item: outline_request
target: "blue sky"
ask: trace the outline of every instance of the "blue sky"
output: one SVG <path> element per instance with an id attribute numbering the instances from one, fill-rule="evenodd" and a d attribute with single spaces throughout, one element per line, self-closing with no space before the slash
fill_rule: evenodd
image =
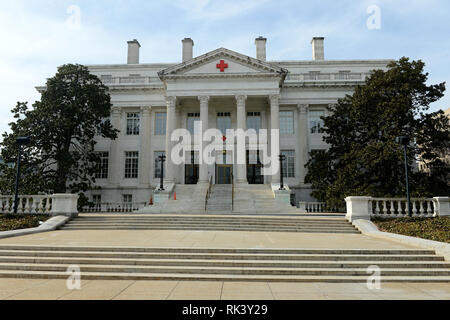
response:
<path id="1" fill-rule="evenodd" d="M 338 1 L 250 0 L 167 0 L 151 1 L 129 0 L 98 0 L 94 1 L 76 0 L 16 0 L 12 1 L 0 0 L 0 38 L 2 42 L 0 53 L 0 88 L 0 132 L 6 131 L 12 118 L 9 111 L 19 101 L 33 102 L 40 98 L 34 87 L 45 83 L 46 78 L 55 74 L 57 66 L 66 63 L 96 64 L 126 62 L 126 41 L 136 38 L 141 42 L 141 63 L 181 61 L 181 38 L 190 37 L 195 41 L 194 55 L 199 55 L 219 47 L 225 47 L 251 56 L 255 55 L 254 38 L 261 35 L 267 38 L 267 60 L 311 60 L 311 38 L 315 36 L 325 36 L 325 59 L 369 59 L 409 57 L 423 60 L 430 75 L 429 83 L 446 82 L 450 75 L 450 2 L 445 0 L 371 0 L 367 1 L 343 0 Z M 366 9 L 372 5 L 379 6 L 381 14 L 381 29 L 368 30 L 366 22 L 370 16 Z M 448 95 L 432 106 L 432 111 L 450 108 L 450 95 Z M 75 16 L 67 10 L 73 5 L 80 9 L 80 27 L 69 22 Z"/>

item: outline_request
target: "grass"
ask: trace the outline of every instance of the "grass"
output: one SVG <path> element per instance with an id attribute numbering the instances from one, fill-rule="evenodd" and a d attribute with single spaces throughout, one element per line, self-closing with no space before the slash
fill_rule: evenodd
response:
<path id="1" fill-rule="evenodd" d="M 382 231 L 426 239 L 443 242 L 450 243 L 450 217 L 437 217 L 435 218 L 391 218 L 385 219 L 377 218 L 371 220 Z"/>
<path id="2" fill-rule="evenodd" d="M 22 229 L 37 227 L 40 225 L 39 221 L 44 222 L 51 217 L 47 215 L 24 215 L 16 214 L 18 215 L 10 214 L 0 214 L 0 231 L 6 231 Z"/>

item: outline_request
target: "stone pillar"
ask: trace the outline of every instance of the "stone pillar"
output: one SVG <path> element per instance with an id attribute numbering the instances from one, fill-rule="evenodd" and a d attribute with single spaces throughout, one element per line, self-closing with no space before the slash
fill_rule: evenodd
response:
<path id="1" fill-rule="evenodd" d="M 298 133 L 299 149 L 299 154 L 297 155 L 299 163 L 299 177 L 300 185 L 304 185 L 304 180 L 307 172 L 305 166 L 309 159 L 309 148 L 308 141 L 309 133 L 308 118 L 308 114 L 309 104 L 298 104 L 299 118 L 298 127 L 299 128 Z"/>
<path id="2" fill-rule="evenodd" d="M 77 194 L 54 194 L 51 196 L 52 200 L 52 204 L 51 215 L 56 216 L 60 215 L 65 216 L 74 217 L 78 216 L 78 210 L 77 206 L 79 195 Z"/>
<path id="3" fill-rule="evenodd" d="M 110 184 L 115 185 L 119 185 L 120 183 L 120 152 L 120 141 L 122 132 L 118 132 L 116 140 L 111 140 L 111 149 L 109 159 L 109 180 Z M 112 107 L 111 122 L 112 126 L 116 129 L 121 130 L 121 107 Z"/>
<path id="4" fill-rule="evenodd" d="M 241 129 L 245 132 L 247 128 L 246 121 L 246 103 L 247 95 L 236 95 L 237 109 L 237 129 Z M 248 183 L 247 178 L 246 163 L 243 164 L 238 162 L 236 166 L 237 170 L 237 177 L 236 182 L 242 184 Z M 236 153 L 241 155 L 242 159 L 242 152 L 244 156 L 243 158 L 245 163 L 246 155 L 246 151 L 245 142 L 244 140 L 243 150 L 239 149 L 236 149 Z M 243 147 L 238 144 L 238 148 Z"/>
<path id="5" fill-rule="evenodd" d="M 277 95 L 273 95 L 269 96 L 270 103 L 271 117 L 271 130 L 280 130 L 279 111 L 279 97 L 278 93 Z M 271 158 L 274 161 L 279 161 L 278 158 L 280 152 L 279 139 L 275 145 L 272 140 L 272 135 L 271 137 Z M 273 175 L 271 180 L 272 184 L 280 184 L 280 173 L 278 172 Z"/>
<path id="6" fill-rule="evenodd" d="M 176 97 L 172 96 L 168 96 L 166 99 L 167 104 L 166 133 L 166 158 L 165 173 L 165 177 L 164 181 L 168 184 L 175 184 L 175 166 L 171 159 L 171 153 L 173 144 L 170 138 L 172 133 L 176 126 L 177 121 L 176 120 Z"/>
<path id="7" fill-rule="evenodd" d="M 346 214 L 346 218 L 349 222 L 353 222 L 354 220 L 361 219 L 370 220 L 370 216 L 372 211 L 372 197 L 364 196 L 351 196 L 345 198 L 347 211 Z"/>
<path id="8" fill-rule="evenodd" d="M 202 133 L 201 139 L 203 139 L 203 136 L 206 130 L 208 130 L 209 126 L 208 120 L 209 116 L 209 101 L 210 97 L 208 96 L 199 96 L 198 98 L 200 102 L 200 119 L 202 126 Z M 199 183 L 209 183 L 208 170 L 208 165 L 203 159 L 199 165 Z M 203 145 L 203 149 L 198 151 L 200 152 L 204 152 L 203 151 L 206 146 L 204 141 L 202 144 Z"/>
<path id="9" fill-rule="evenodd" d="M 434 206 L 435 216 L 450 216 L 450 198 L 448 197 L 433 197 L 433 202 Z"/>
<path id="10" fill-rule="evenodd" d="M 151 158 L 150 152 L 151 148 L 151 124 L 150 120 L 151 108 L 150 106 L 141 107 L 140 132 L 141 145 L 139 165 L 140 165 L 139 180 L 140 184 L 144 186 L 148 186 L 150 184 L 151 170 L 150 162 Z"/>

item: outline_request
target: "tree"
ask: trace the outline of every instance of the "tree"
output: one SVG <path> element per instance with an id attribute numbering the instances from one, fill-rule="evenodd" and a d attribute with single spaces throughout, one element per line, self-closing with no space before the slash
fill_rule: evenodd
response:
<path id="1" fill-rule="evenodd" d="M 19 102 L 12 112 L 16 121 L 9 124 L 12 132 L 3 134 L 2 153 L 5 164 L 15 162 L 17 157 L 17 146 L 14 139 L 19 136 L 29 136 L 32 142 L 24 148 L 23 157 L 23 171 L 21 183 L 21 190 L 26 193 L 47 192 L 64 193 L 68 190 L 75 193 L 88 190 L 95 181 L 95 174 L 99 157 L 94 150 L 96 142 L 94 138 L 98 135 L 106 138 L 115 139 L 118 131 L 112 127 L 110 121 L 105 119 L 110 116 L 112 106 L 108 90 L 97 76 L 91 74 L 87 68 L 81 65 L 69 64 L 59 67 L 57 74 L 46 82 L 46 89 L 42 92 L 41 100 L 34 103 L 32 109 L 28 109 L 28 103 Z M 1 191 L 11 193 L 13 189 L 15 173 L 13 168 L 3 165 L 0 179 L 2 187 Z"/>
<path id="2" fill-rule="evenodd" d="M 449 120 L 442 112 L 426 113 L 431 103 L 441 99 L 445 90 L 445 83 L 427 85 L 428 73 L 424 73 L 424 64 L 421 60 L 412 61 L 404 57 L 399 60 L 390 63 L 387 70 L 373 70 L 364 85 L 356 87 L 353 95 L 349 95 L 339 100 L 336 105 L 328 107 L 329 116 L 323 118 L 325 135 L 324 140 L 331 148 L 320 153 L 312 153 L 310 161 L 306 165 L 308 172 L 304 182 L 311 183 L 313 190 L 312 195 L 331 206 L 341 206 L 345 197 L 352 195 L 388 196 L 403 197 L 405 193 L 405 179 L 402 147 L 395 142 L 395 137 L 403 135 L 411 137 L 413 142 L 409 145 L 407 150 L 410 171 L 412 196 L 427 196 L 448 195 L 450 191 L 448 176 L 450 172 L 449 165 L 440 159 L 441 154 L 450 152 L 450 131 Z M 429 174 L 415 170 L 415 159 L 419 155 L 426 158 L 430 170 Z"/>

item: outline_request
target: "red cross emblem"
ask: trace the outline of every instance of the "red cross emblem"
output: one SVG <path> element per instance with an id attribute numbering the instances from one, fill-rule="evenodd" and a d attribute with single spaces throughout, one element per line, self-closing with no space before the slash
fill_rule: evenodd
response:
<path id="1" fill-rule="evenodd" d="M 227 139 L 226 136 L 223 136 L 222 139 L 224 143 Z"/>
<path id="2" fill-rule="evenodd" d="M 228 64 L 226 64 L 224 60 L 220 60 L 220 63 L 215 66 L 219 69 L 220 69 L 220 72 L 224 72 L 226 68 L 227 69 L 229 67 Z"/>

